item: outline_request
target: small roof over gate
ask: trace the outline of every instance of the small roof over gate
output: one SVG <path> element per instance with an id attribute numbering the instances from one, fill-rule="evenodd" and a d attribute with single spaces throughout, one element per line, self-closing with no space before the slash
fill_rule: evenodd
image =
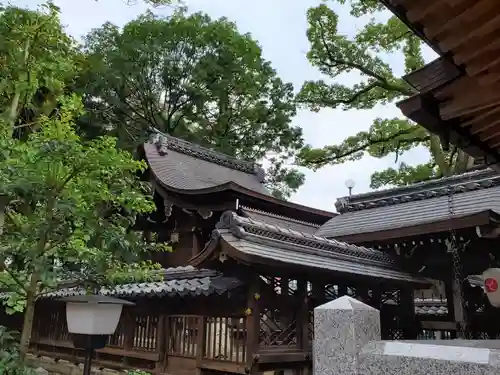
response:
<path id="1" fill-rule="evenodd" d="M 307 272 L 313 275 L 337 274 L 347 278 L 375 278 L 380 282 L 399 284 L 404 283 L 410 283 L 424 286 L 431 283 L 424 279 L 401 270 L 391 256 L 380 251 L 323 238 L 314 235 L 283 228 L 242 217 L 233 212 L 229 211 L 223 214 L 212 239 L 201 253 L 191 259 L 190 263 L 195 266 L 201 266 L 207 261 L 220 258 L 221 253 L 226 255 L 244 264 L 267 266 L 284 269 L 291 272 Z"/>
<path id="2" fill-rule="evenodd" d="M 451 225 L 456 229 L 489 224 L 492 219 L 500 219 L 500 177 L 491 168 L 446 178 L 424 182 L 404 187 L 341 198 L 336 202 L 337 210 L 342 214 L 330 220 L 317 231 L 316 235 L 331 238 L 335 238 L 358 243 L 444 231 L 449 230 Z M 453 195 L 454 216 L 450 218 L 448 197 L 451 188 Z M 410 228 L 403 232 L 402 228 Z"/>

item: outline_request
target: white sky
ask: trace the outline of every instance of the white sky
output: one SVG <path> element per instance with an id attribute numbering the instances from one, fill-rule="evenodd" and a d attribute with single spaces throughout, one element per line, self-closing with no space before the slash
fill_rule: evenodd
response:
<path id="1" fill-rule="evenodd" d="M 306 32 L 307 27 L 306 14 L 307 9 L 320 3 L 320 0 L 185 0 L 190 11 L 203 11 L 215 18 L 225 16 L 236 23 L 241 32 L 250 32 L 263 48 L 264 57 L 272 62 L 273 66 L 284 81 L 292 82 L 297 90 L 305 80 L 319 79 L 321 75 L 307 60 L 305 55 L 309 48 Z M 337 198 L 347 194 L 346 179 L 353 179 L 356 183 L 352 193 L 360 193 L 369 191 L 370 176 L 373 171 L 396 165 L 393 156 L 382 159 L 366 157 L 359 161 L 333 166 L 327 166 L 316 172 L 305 170 L 306 182 L 292 198 L 295 202 L 322 209 L 335 211 L 334 203 Z M 303 128 L 306 142 L 316 147 L 338 143 L 348 136 L 369 128 L 374 118 L 401 116 L 400 112 L 394 105 L 362 111 L 348 111 L 324 109 L 318 113 L 301 110 L 293 121 Z M 128 6 L 125 0 L 55 0 L 56 4 L 61 7 L 63 23 L 67 26 L 67 31 L 78 39 L 92 28 L 98 27 L 107 21 L 121 26 L 148 9 L 141 1 Z M 352 36 L 362 25 L 361 21 L 351 17 L 348 13 L 348 9 L 332 4 L 340 16 L 339 31 Z M 398 162 L 403 161 L 410 164 L 426 162 L 428 158 L 427 152 L 421 148 L 404 155 Z M 388 56 L 387 60 L 399 76 L 403 74 L 402 56 Z M 34 7 L 42 2 L 35 0 L 11 0 L 12 5 Z M 344 83 L 355 83 L 358 79 L 356 75 L 348 75 L 341 78 Z M 167 15 L 172 11 L 167 7 L 161 7 L 154 12 Z M 427 61 L 434 57 L 430 51 L 426 52 Z"/>

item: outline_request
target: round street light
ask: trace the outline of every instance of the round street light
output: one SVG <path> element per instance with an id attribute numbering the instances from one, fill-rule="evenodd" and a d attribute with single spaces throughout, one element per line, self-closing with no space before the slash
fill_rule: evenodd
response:
<path id="1" fill-rule="evenodd" d="M 83 295 L 79 296 L 70 296 L 58 299 L 66 303 L 66 313 L 68 332 L 73 334 L 74 347 L 84 349 L 86 351 L 83 375 L 90 375 L 92 357 L 95 349 L 100 349 L 105 347 L 109 335 L 113 334 L 117 327 L 121 314 L 124 305 L 131 306 L 136 304 L 128 301 L 110 297 L 97 295 Z"/>

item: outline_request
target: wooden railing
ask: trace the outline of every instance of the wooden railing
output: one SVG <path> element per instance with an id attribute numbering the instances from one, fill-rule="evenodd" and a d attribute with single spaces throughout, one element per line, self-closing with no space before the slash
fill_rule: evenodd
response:
<path id="1" fill-rule="evenodd" d="M 203 354 L 203 358 L 212 360 L 227 361 L 237 363 L 244 363 L 246 360 L 246 319 L 243 317 L 214 317 L 210 318 L 204 318 L 205 345 Z"/>
<path id="2" fill-rule="evenodd" d="M 166 368 L 170 357 L 175 365 L 182 359 L 186 361 L 191 360 L 196 368 L 209 364 L 211 369 L 216 369 L 216 363 L 234 364 L 237 372 L 242 372 L 246 361 L 246 318 L 242 316 L 222 317 L 206 317 L 191 315 L 159 315 L 140 313 L 133 310 L 125 310 L 114 334 L 109 338 L 108 345 L 103 349 L 97 351 L 96 361 L 108 367 L 120 369 L 138 368 L 157 373 L 170 372 Z M 76 362 L 83 360 L 83 352 L 74 348 L 66 323 L 64 310 L 52 309 L 44 314 L 35 316 L 32 338 L 32 349 L 35 353 Z"/>

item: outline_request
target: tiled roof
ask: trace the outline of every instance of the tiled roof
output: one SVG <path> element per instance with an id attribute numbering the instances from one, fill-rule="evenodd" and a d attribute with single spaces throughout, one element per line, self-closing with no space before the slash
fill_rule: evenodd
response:
<path id="1" fill-rule="evenodd" d="M 336 203 L 337 208 L 342 214 L 331 219 L 316 232 L 317 235 L 332 238 L 356 234 L 373 232 L 406 227 L 445 220 L 450 218 L 448 196 L 451 187 L 453 194 L 454 217 L 462 217 L 490 210 L 500 213 L 500 176 L 490 169 L 466 173 L 458 176 L 435 180 L 403 187 L 341 198 Z"/>
<path id="2" fill-rule="evenodd" d="M 191 266 L 183 267 L 169 268 L 162 271 L 164 281 L 137 283 L 131 283 L 118 285 L 112 288 L 101 287 L 99 294 L 116 297 L 130 298 L 137 297 L 167 297 L 178 296 L 182 297 L 193 296 L 208 296 L 214 294 L 222 294 L 243 284 L 235 278 L 225 277 L 213 270 L 198 270 Z M 53 298 L 86 294 L 85 289 L 78 288 L 67 288 L 43 295 L 44 298 Z"/>
<path id="3" fill-rule="evenodd" d="M 154 175 L 165 187 L 179 191 L 192 191 L 209 189 L 228 184 L 234 184 L 246 189 L 265 195 L 270 195 L 263 184 L 265 176 L 264 170 L 256 164 L 239 160 L 234 158 L 171 136 L 159 133 L 153 133 L 149 142 L 144 144 L 145 155 Z"/>
<path id="4" fill-rule="evenodd" d="M 446 316 L 448 313 L 447 303 L 446 300 L 436 299 L 420 299 L 416 298 L 414 304 L 415 302 L 415 313 L 418 315 L 444 316 Z"/>
<path id="5" fill-rule="evenodd" d="M 300 266 L 321 271 L 326 271 L 398 281 L 426 284 L 425 280 L 400 270 L 394 261 L 389 255 L 377 250 L 348 244 L 334 240 L 330 240 L 310 234 L 279 227 L 239 216 L 233 212 L 228 211 L 223 214 L 214 234 L 216 238 L 221 238 L 233 248 L 247 256 L 252 256 L 262 260 L 275 261 L 291 265 Z"/>
<path id="6" fill-rule="evenodd" d="M 241 212 L 242 216 L 258 221 L 268 224 L 278 226 L 284 228 L 306 233 L 312 234 L 316 232 L 321 225 L 309 223 L 294 219 L 258 210 L 252 208 L 242 207 Z"/>

